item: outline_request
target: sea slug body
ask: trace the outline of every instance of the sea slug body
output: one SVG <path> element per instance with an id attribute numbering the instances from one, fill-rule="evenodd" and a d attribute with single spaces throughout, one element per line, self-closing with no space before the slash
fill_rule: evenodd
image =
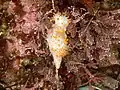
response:
<path id="1" fill-rule="evenodd" d="M 52 26 L 52 32 L 48 34 L 47 39 L 47 40 L 51 54 L 53 55 L 54 62 L 56 69 L 57 70 L 61 67 L 60 66 L 62 59 L 66 54 L 67 56 L 68 50 L 68 45 L 67 47 L 68 41 L 66 33 L 66 29 L 70 21 L 71 20 L 67 19 L 69 18 L 63 15 L 60 14 L 62 13 L 58 13 L 54 15 L 53 18 L 53 19 L 55 22 Z M 56 71 L 57 74 L 58 71 Z"/>

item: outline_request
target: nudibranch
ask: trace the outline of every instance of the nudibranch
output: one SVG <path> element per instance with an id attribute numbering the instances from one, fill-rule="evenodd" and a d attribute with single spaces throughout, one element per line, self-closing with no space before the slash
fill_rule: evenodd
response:
<path id="1" fill-rule="evenodd" d="M 55 22 L 52 26 L 52 30 L 47 36 L 47 40 L 49 47 L 49 49 L 53 57 L 55 66 L 56 68 L 56 76 L 58 79 L 58 70 L 60 67 L 61 62 L 63 57 L 67 55 L 68 51 L 68 41 L 66 33 L 66 29 L 69 23 L 70 23 L 70 19 L 68 19 L 68 17 L 64 15 L 63 15 L 60 13 L 56 13 L 53 17 L 54 22 Z"/>

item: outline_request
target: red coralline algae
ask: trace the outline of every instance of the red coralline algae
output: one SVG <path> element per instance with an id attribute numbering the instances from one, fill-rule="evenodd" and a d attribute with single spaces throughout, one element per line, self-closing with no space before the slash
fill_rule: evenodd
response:
<path id="1" fill-rule="evenodd" d="M 33 51 L 37 50 L 38 47 L 34 38 L 34 35 L 38 33 L 35 32 L 40 31 L 38 27 L 39 27 L 39 22 L 37 21 L 38 17 L 38 14 L 37 9 L 34 4 L 35 3 L 30 0 L 21 0 L 20 2 L 19 0 L 19 6 L 17 6 L 16 7 L 16 3 L 12 2 L 13 1 L 10 2 L 8 10 L 9 14 L 14 14 L 15 16 L 15 21 L 16 25 L 14 28 L 13 26 L 11 30 L 10 28 L 10 32 L 13 33 L 13 34 L 14 35 L 9 37 L 13 40 L 13 43 L 12 43 L 8 41 L 8 51 L 11 51 L 11 53 L 13 49 L 14 50 L 18 51 L 20 56 L 22 56 L 26 55 L 26 52 L 24 52 L 28 49 L 32 50 Z M 21 13 L 16 13 L 18 12 L 14 11 L 18 9 L 16 8 L 20 8 L 22 9 L 21 12 Z M 23 37 L 27 42 L 24 46 L 23 41 Z M 22 33 L 24 34 L 20 36 L 19 34 Z M 21 15 L 22 12 L 23 13 L 25 14 L 23 15 Z M 21 8 L 22 7 L 18 7 L 21 6 L 23 7 Z M 38 52 L 40 52 L 39 50 Z"/>
<path id="2" fill-rule="evenodd" d="M 37 20 L 37 11 L 36 13 L 37 8 L 36 10 L 35 7 L 33 5 L 29 6 L 26 4 L 22 9 L 24 10 L 22 11 L 26 13 L 26 14 L 22 16 L 22 17 L 17 14 L 16 13 L 17 12 L 13 12 L 15 11 L 11 9 L 18 8 L 14 5 L 16 4 L 13 4 L 12 1 L 8 9 L 10 13 L 11 12 L 16 14 L 14 15 L 16 16 L 15 19 L 16 23 L 16 27 L 12 29 L 14 30 L 12 31 L 18 31 L 19 32 L 20 31 L 26 33 L 24 34 L 28 34 L 35 29 L 37 28 L 35 27 L 37 27 L 39 23 L 35 20 Z"/>

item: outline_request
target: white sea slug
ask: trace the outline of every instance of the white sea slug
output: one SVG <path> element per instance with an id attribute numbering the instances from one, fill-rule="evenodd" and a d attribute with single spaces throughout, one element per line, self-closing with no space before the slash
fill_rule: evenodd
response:
<path id="1" fill-rule="evenodd" d="M 49 46 L 50 51 L 53 56 L 54 62 L 56 69 L 56 78 L 58 78 L 58 70 L 60 67 L 61 62 L 63 57 L 68 53 L 68 45 L 67 47 L 68 41 L 66 33 L 66 29 L 70 21 L 67 16 L 60 14 L 62 13 L 58 13 L 53 16 L 53 20 L 55 21 L 55 24 L 52 25 L 52 29 L 51 33 L 49 33 L 47 37 L 47 41 Z"/>

